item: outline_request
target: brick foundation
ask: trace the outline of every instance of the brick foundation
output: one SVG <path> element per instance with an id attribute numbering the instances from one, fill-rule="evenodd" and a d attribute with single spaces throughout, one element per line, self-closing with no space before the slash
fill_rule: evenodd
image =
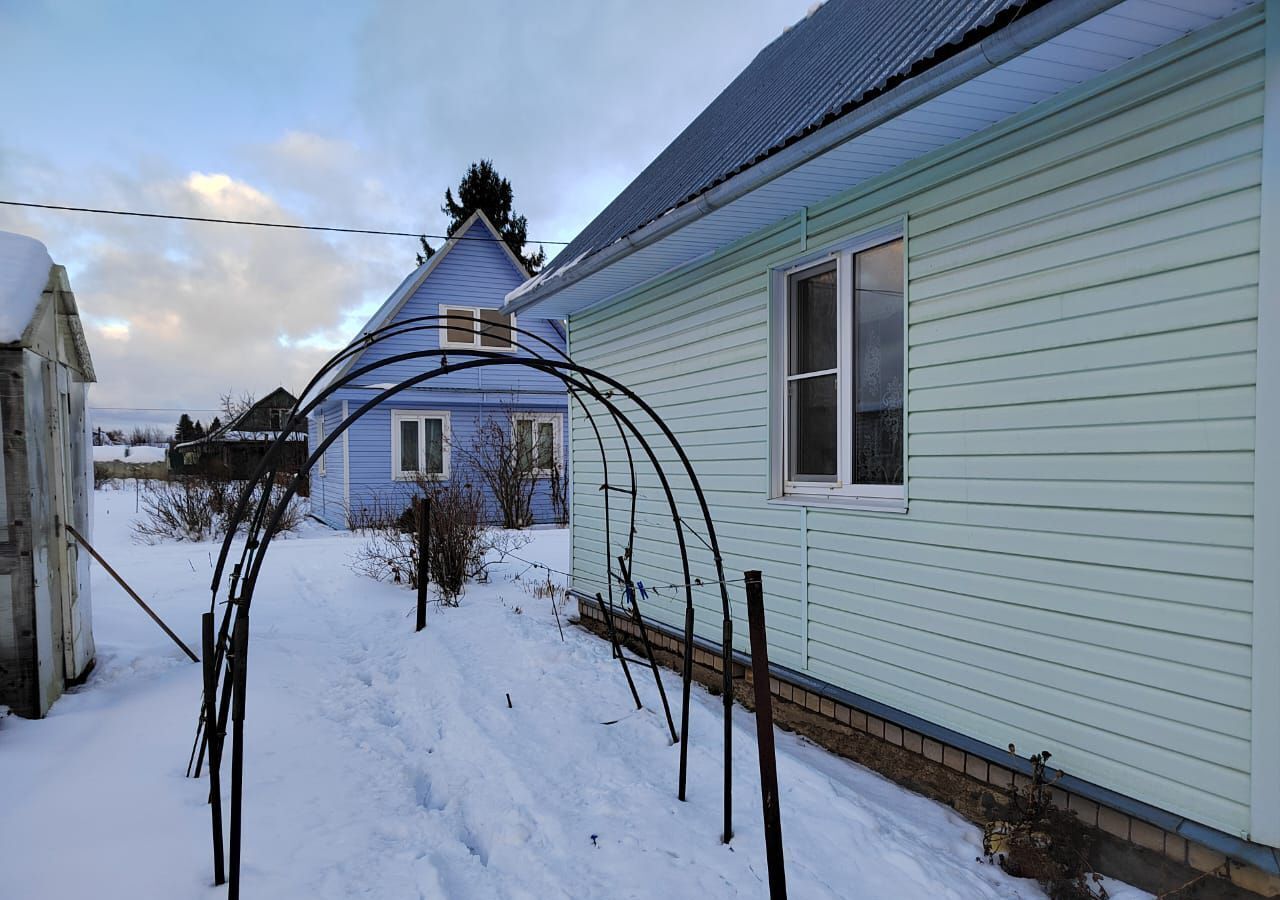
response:
<path id="1" fill-rule="evenodd" d="M 1030 778 L 961 748 L 954 747 L 778 677 L 770 677 L 771 694 L 776 698 L 775 723 L 782 728 L 799 732 L 830 750 L 864 765 L 917 792 L 950 806 L 972 821 L 983 823 L 992 796 L 1013 784 L 1027 784 Z M 1055 787 L 1052 791 L 1057 805 L 1074 811 L 1082 824 L 1094 831 L 1096 848 L 1092 862 L 1100 871 L 1157 894 L 1175 898 L 1280 897 L 1280 877 L 1240 862 L 1182 836 L 1094 801 Z M 659 662 L 677 670 L 683 653 L 683 639 L 645 620 Z M 696 645 L 694 649 L 695 679 L 717 692 L 721 685 L 722 657 Z M 595 602 L 579 596 L 579 624 L 598 635 L 604 632 L 603 616 Z M 749 669 L 734 662 L 735 698 L 746 706 L 752 706 Z M 614 626 L 631 641 L 639 636 L 634 621 L 615 613 Z"/>

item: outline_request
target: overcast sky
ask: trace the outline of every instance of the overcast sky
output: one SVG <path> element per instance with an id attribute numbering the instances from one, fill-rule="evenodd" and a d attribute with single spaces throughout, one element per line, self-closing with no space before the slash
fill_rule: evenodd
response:
<path id="1" fill-rule="evenodd" d="M 439 211 L 442 194 L 474 159 L 488 157 L 511 182 L 533 238 L 567 241 L 613 198 L 766 44 L 803 15 L 810 0 L 723 0 L 565 3 L 473 0 L 463 3 L 221 1 L 213 4 L 0 0 L 0 199 L 439 234 L 447 223 Z M 86 326 L 99 381 L 90 392 L 97 424 L 172 423 L 183 408 L 206 419 L 224 391 L 265 393 L 279 383 L 296 390 L 330 353 L 349 339 L 414 264 L 415 239 L 299 233 L 208 224 L 188 224 L 0 208 L 0 228 L 44 240 L 55 261 L 67 266 Z"/>

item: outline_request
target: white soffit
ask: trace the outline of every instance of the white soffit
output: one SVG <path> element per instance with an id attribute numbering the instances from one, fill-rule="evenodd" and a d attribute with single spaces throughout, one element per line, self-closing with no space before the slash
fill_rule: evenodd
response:
<path id="1" fill-rule="evenodd" d="M 976 132 L 1255 4 L 1258 0 L 1127 0 L 1009 61 L 854 138 L 660 240 L 571 285 L 535 305 L 540 315 L 559 319 L 604 302 L 763 228 L 916 158 Z"/>

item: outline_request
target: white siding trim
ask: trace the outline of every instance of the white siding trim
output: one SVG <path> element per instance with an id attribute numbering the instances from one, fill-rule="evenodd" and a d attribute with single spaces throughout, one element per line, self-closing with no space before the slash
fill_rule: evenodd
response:
<path id="1" fill-rule="evenodd" d="M 1250 780 L 1251 840 L 1274 846 L 1280 845 L 1280 222 L 1276 221 L 1280 206 L 1280 0 L 1267 0 L 1265 31 L 1265 81 L 1258 300 L 1254 499 L 1254 571 L 1252 669 L 1252 750 Z"/>
<path id="2" fill-rule="evenodd" d="M 451 415 L 448 411 L 434 410 L 396 409 L 391 411 L 391 439 L 390 443 L 391 457 L 390 467 L 392 481 L 416 481 L 419 476 L 431 479 L 447 480 L 450 476 Z M 437 419 L 441 421 L 442 444 L 442 457 L 441 472 L 437 474 L 426 473 L 426 437 L 424 428 L 419 428 L 419 470 L 415 473 L 403 472 L 398 465 L 401 454 L 401 434 L 399 426 L 402 421 L 412 421 L 421 422 L 430 419 Z"/>
<path id="3" fill-rule="evenodd" d="M 343 430 L 342 439 L 343 473 L 343 495 L 344 509 L 348 515 L 351 509 L 350 502 L 350 468 L 349 437 L 350 429 Z M 348 417 L 348 401 L 344 399 L 342 403 L 342 421 L 346 421 Z"/>

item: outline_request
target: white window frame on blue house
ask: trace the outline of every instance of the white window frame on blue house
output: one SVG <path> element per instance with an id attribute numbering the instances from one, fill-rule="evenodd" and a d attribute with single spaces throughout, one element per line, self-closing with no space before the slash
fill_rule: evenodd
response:
<path id="1" fill-rule="evenodd" d="M 552 463 L 550 467 L 534 467 L 532 471 L 539 476 L 553 475 L 562 465 L 562 454 L 561 447 L 563 441 L 561 415 L 553 413 L 515 412 L 512 416 L 511 429 L 511 443 L 514 450 L 519 452 L 519 442 L 517 432 L 518 424 L 526 421 L 531 423 L 530 431 L 534 446 L 536 448 L 538 425 L 550 423 L 553 430 Z"/>
<path id="2" fill-rule="evenodd" d="M 900 219 L 852 238 L 807 254 L 771 270 L 770 439 L 770 498 L 788 502 L 815 503 L 874 510 L 906 511 L 906 463 L 907 285 L 906 272 L 907 262 L 905 221 Z M 903 242 L 902 346 L 903 350 L 902 392 L 903 396 L 902 484 L 854 484 L 854 409 L 850 399 L 854 391 L 854 259 L 858 254 L 895 241 Z M 790 382 L 835 374 L 837 422 L 836 473 L 830 477 L 805 480 L 788 478 L 791 428 L 788 399 Z M 790 375 L 788 355 L 791 289 L 795 276 L 807 273 L 817 274 L 824 270 L 835 270 L 837 319 L 836 368 Z"/>
<path id="3" fill-rule="evenodd" d="M 513 331 L 507 335 L 508 341 L 506 345 L 485 344 L 483 330 L 478 328 L 469 341 L 456 341 L 449 338 L 448 318 L 464 318 L 464 314 L 477 324 L 481 323 L 482 311 L 499 312 L 495 309 L 452 304 L 439 304 L 439 315 L 447 317 L 444 323 L 445 327 L 439 331 L 440 339 L 439 346 L 443 349 L 481 349 L 492 352 L 513 353 L 517 350 L 515 345 L 516 335 Z M 516 315 L 510 315 L 509 324 L 512 329 L 517 327 Z"/>
<path id="4" fill-rule="evenodd" d="M 414 481 L 421 477 L 443 480 L 450 478 L 450 458 L 451 424 L 449 411 L 425 410 L 391 410 L 391 443 L 392 447 L 391 460 L 392 479 L 400 481 Z M 418 423 L 418 470 L 404 470 L 401 466 L 401 422 L 414 421 Z M 437 473 L 426 472 L 426 452 L 425 429 L 423 423 L 427 420 L 439 420 L 441 424 L 441 471 Z"/>

